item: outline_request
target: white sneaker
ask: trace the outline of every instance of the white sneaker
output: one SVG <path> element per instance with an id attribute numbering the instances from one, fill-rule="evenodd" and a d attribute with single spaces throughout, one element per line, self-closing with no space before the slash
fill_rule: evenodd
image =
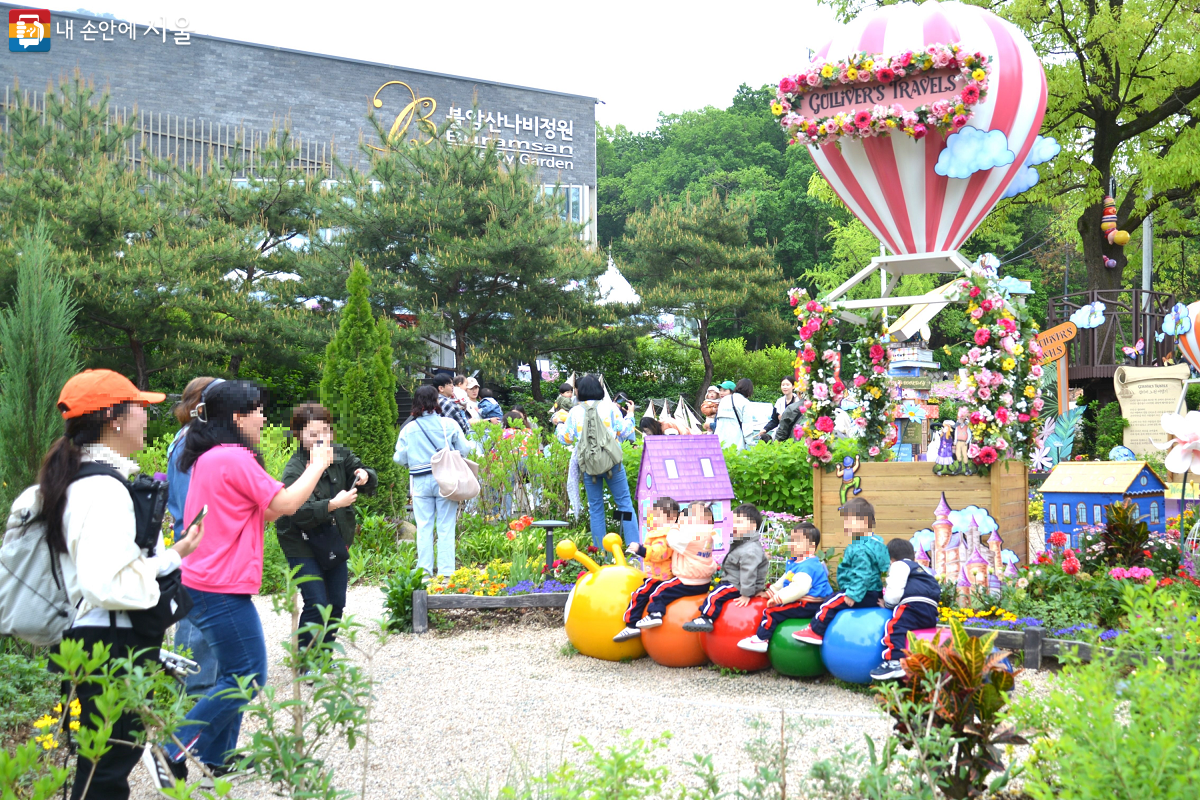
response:
<path id="1" fill-rule="evenodd" d="M 636 627 L 639 629 L 643 629 L 661 626 L 663 623 L 662 614 L 651 614 L 644 617 L 636 623 Z"/>
<path id="2" fill-rule="evenodd" d="M 628 626 L 624 628 L 614 636 L 613 641 L 617 643 L 623 642 L 633 638 L 641 636 L 641 631 L 638 627 Z"/>
<path id="3" fill-rule="evenodd" d="M 745 650 L 762 653 L 767 653 L 769 642 L 761 639 L 757 634 L 743 639 L 738 642 L 738 647 Z"/>

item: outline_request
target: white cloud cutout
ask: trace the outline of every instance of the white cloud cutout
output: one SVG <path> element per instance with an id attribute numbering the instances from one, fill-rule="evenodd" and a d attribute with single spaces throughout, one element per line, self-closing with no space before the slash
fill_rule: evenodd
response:
<path id="1" fill-rule="evenodd" d="M 945 148 L 939 155 L 934 171 L 939 175 L 954 178 L 965 179 L 979 171 L 1012 164 L 1016 156 L 1009 148 L 1006 135 L 1000 130 L 983 131 L 968 125 L 947 138 Z"/>

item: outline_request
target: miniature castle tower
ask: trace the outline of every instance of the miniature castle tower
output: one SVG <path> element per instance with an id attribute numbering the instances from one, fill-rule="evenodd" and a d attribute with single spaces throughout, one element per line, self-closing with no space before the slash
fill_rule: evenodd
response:
<path id="1" fill-rule="evenodd" d="M 915 555 L 915 559 L 918 564 L 924 568 L 929 569 L 931 565 L 930 557 L 924 548 L 924 544 L 918 544 L 918 545 Z"/>
<path id="2" fill-rule="evenodd" d="M 962 535 L 957 532 L 952 532 L 942 551 L 945 567 L 942 577 L 949 579 L 958 574 L 964 564 L 965 560 L 962 555 Z"/>
<path id="3" fill-rule="evenodd" d="M 998 599 L 1002 594 L 1002 583 L 998 574 L 996 573 L 991 573 L 988 575 L 987 584 L 989 593 L 993 598 Z"/>
<path id="4" fill-rule="evenodd" d="M 1018 578 L 1020 575 L 1015 562 L 1010 562 L 1005 569 L 1004 574 L 1005 578 Z"/>
<path id="5" fill-rule="evenodd" d="M 951 510 L 943 492 L 938 506 L 935 511 L 935 521 L 931 527 L 935 535 L 933 555 L 934 569 L 937 576 L 944 579 L 951 579 L 954 574 L 947 562 L 952 526 L 949 516 Z"/>
<path id="6" fill-rule="evenodd" d="M 978 547 L 974 547 L 970 556 L 965 563 L 965 570 L 972 586 L 979 587 L 986 586 L 988 582 L 989 566 L 987 559 L 983 556 Z"/>
<path id="7" fill-rule="evenodd" d="M 981 538 L 977 518 L 973 515 L 969 523 L 964 543 L 964 546 L 968 554 L 975 552 L 981 545 Z"/>
<path id="8" fill-rule="evenodd" d="M 1002 554 L 1003 542 L 997 531 L 993 531 L 987 539 L 987 546 L 990 552 L 991 566 L 993 573 L 998 576 L 1003 572 Z"/>
<path id="9" fill-rule="evenodd" d="M 960 607 L 965 607 L 969 604 L 972 585 L 964 566 L 959 569 L 959 578 L 956 585 L 957 591 L 957 599 Z"/>

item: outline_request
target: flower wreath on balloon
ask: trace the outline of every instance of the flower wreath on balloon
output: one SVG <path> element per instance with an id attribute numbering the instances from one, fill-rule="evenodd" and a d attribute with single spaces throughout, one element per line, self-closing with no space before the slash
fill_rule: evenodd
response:
<path id="1" fill-rule="evenodd" d="M 915 139 L 921 139 L 933 128 L 944 134 L 959 130 L 967 124 L 975 106 L 987 97 L 992 61 L 980 52 L 966 52 L 958 44 L 933 44 L 921 49 L 909 50 L 889 58 L 879 54 L 857 53 L 845 59 L 812 63 L 807 70 L 781 79 L 771 109 L 794 144 L 801 141 L 815 145 L 835 142 L 844 136 L 861 138 L 884 136 L 898 130 Z M 957 81 L 962 87 L 953 100 L 944 98 L 910 109 L 897 102 L 889 105 L 879 102 L 832 115 L 807 117 L 795 111 L 804 109 L 804 96 L 814 91 L 831 87 L 875 82 L 884 86 L 936 70 L 958 70 Z M 886 99 L 887 91 L 879 91 L 875 100 Z"/>
<path id="2" fill-rule="evenodd" d="M 881 334 L 862 336 L 854 343 L 852 357 L 847 362 L 861 365 L 853 376 L 842 375 L 842 355 L 837 335 L 836 305 L 828 305 L 809 297 L 805 289 L 794 288 L 787 292 L 797 320 L 797 357 L 795 363 L 798 392 L 801 396 L 801 410 L 793 435 L 805 444 L 811 465 L 828 464 L 836 458 L 857 458 L 870 461 L 887 460 L 894 440 L 894 427 L 891 422 L 893 404 L 887 375 L 888 355 Z"/>
<path id="3" fill-rule="evenodd" d="M 979 475 L 987 475 L 991 465 L 1001 460 L 1026 458 L 1033 440 L 1035 425 L 1045 405 L 1037 385 L 1043 371 L 1040 365 L 1041 349 L 1036 340 L 1037 326 L 1024 306 L 1013 304 L 983 267 L 977 263 L 966 267 L 947 296 L 952 301 L 967 300 L 967 316 L 973 329 L 971 347 L 960 359 L 961 368 L 958 386 L 963 403 L 960 413 L 965 414 L 972 435 L 967 454 Z"/>

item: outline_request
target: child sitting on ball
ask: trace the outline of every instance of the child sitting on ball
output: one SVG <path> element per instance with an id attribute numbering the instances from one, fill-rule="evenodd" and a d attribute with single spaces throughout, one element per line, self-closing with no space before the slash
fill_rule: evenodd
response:
<path id="1" fill-rule="evenodd" d="M 738 646 L 743 649 L 761 653 L 767 651 L 771 635 L 780 623 L 789 619 L 811 619 L 827 597 L 833 594 L 828 578 L 827 567 L 815 556 L 821 540 L 820 531 L 811 522 L 802 522 L 791 531 L 789 545 L 791 557 L 786 564 L 784 575 L 767 589 L 767 606 L 762 615 L 760 624 L 755 634 L 739 641 Z"/>
<path id="2" fill-rule="evenodd" d="M 635 624 L 638 629 L 661 626 L 667 605 L 682 597 L 706 594 L 717 566 L 713 556 L 713 530 L 711 519 L 705 516 L 707 509 L 701 504 L 692 504 L 686 519 L 681 519 L 679 524 L 667 530 L 666 541 L 671 550 L 671 578 L 660 583 L 650 595 L 644 616 Z"/>
<path id="3" fill-rule="evenodd" d="M 622 642 L 641 635 L 641 630 L 635 625 L 643 616 L 653 592 L 661 583 L 674 577 L 671 569 L 672 551 L 667 542 L 667 532 L 677 523 L 679 516 L 679 505 L 669 497 L 660 497 L 647 515 L 647 531 L 644 543 L 631 543 L 626 551 L 642 558 L 645 578 L 642 584 L 633 592 L 624 617 L 626 627 L 614 637 L 613 642 Z"/>
<path id="4" fill-rule="evenodd" d="M 717 585 L 708 595 L 698 617 L 682 625 L 683 630 L 694 632 L 711 632 L 717 619 L 727 603 L 733 601 L 736 606 L 747 606 L 753 597 L 765 595 L 768 567 L 768 558 L 761 545 L 758 529 L 763 516 L 753 504 L 743 504 L 734 510 L 732 522 L 733 538 L 721 568 L 721 579 Z"/>
<path id="5" fill-rule="evenodd" d="M 917 563 L 912 543 L 903 539 L 893 539 L 886 544 L 891 563 L 880 606 L 894 610 L 892 620 L 887 624 L 882 642 L 884 646 L 884 663 L 870 673 L 872 679 L 878 681 L 897 680 L 905 675 L 900 659 L 907 650 L 907 636 L 910 631 L 936 627 L 938 620 L 938 606 L 941 595 L 940 585 L 932 573 Z"/>
<path id="6" fill-rule="evenodd" d="M 814 645 L 822 645 L 824 632 L 836 614 L 848 608 L 875 606 L 882 598 L 882 574 L 890 569 L 891 561 L 882 539 L 870 531 L 875 525 L 874 507 L 862 497 L 853 497 L 841 508 L 845 531 L 853 540 L 846 548 L 837 569 L 837 579 L 840 591 L 823 603 L 807 629 L 792 634 L 797 640 Z"/>

